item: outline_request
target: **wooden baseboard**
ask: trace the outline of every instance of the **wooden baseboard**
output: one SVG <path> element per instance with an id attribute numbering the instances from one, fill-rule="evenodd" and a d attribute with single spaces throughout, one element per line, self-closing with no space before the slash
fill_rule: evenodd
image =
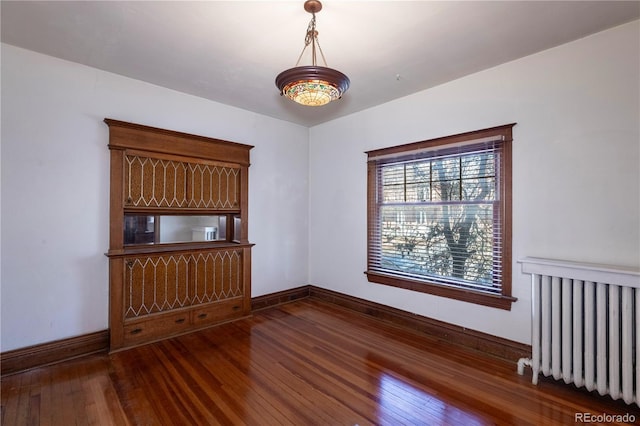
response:
<path id="1" fill-rule="evenodd" d="M 377 303 L 310 285 L 252 298 L 252 312 L 309 297 L 324 301 L 404 327 L 410 328 L 450 342 L 482 351 L 507 360 L 517 361 L 519 358 L 531 356 L 531 346 L 512 341 L 418 315 Z M 109 347 L 109 330 L 103 330 L 97 332 L 0 353 L 0 375 L 3 376 L 99 352 L 107 352 Z"/>
<path id="2" fill-rule="evenodd" d="M 79 336 L 45 343 L 9 351 L 4 352 L 0 354 L 0 373 L 2 376 L 71 359 L 99 352 L 107 352 L 109 345 L 109 334 L 108 330 L 100 331 Z"/>
<path id="3" fill-rule="evenodd" d="M 309 297 L 310 289 L 313 286 L 307 285 L 299 287 L 265 295 L 252 298 L 251 301 L 252 311 L 255 311 L 268 308 L 292 301 Z"/>
<path id="4" fill-rule="evenodd" d="M 515 361 L 521 358 L 531 356 L 531 345 L 516 342 L 433 319 L 377 303 L 325 289 L 311 286 L 310 291 L 310 297 L 321 300 L 404 327 L 412 329 L 441 339 L 451 343 L 478 350 L 506 360 Z"/>

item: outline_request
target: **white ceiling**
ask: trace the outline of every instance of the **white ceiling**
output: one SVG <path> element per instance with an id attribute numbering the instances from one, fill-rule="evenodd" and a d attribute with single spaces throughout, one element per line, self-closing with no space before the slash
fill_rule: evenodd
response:
<path id="1" fill-rule="evenodd" d="M 350 76 L 351 87 L 341 100 L 319 107 L 302 107 L 280 96 L 274 82 L 277 73 L 294 66 L 303 47 L 305 34 L 311 15 L 303 10 L 303 1 L 40 1 L 3 1 L 1 5 L 1 36 L 2 42 L 97 68 L 306 126 L 311 126 L 401 97 L 640 18 L 640 1 L 351 1 L 323 0 L 323 10 L 316 15 L 319 41 L 329 66 Z"/>

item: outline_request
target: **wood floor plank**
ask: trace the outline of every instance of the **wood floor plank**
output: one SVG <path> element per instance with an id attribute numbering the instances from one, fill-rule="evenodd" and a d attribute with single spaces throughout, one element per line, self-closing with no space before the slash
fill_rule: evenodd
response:
<path id="1" fill-rule="evenodd" d="M 574 424 L 576 413 L 633 415 L 640 421 L 640 408 L 542 378 L 537 386 L 531 385 L 530 376 L 517 376 L 515 364 L 386 322 L 319 300 L 305 299 L 256 312 L 252 317 L 171 339 L 108 355 L 98 354 L 2 378 L 1 418 L 2 426 L 25 425 L 266 425 L 444 425 L 448 426 L 491 425 L 555 425 Z"/>
<path id="2" fill-rule="evenodd" d="M 290 425 L 294 424 L 272 406 L 269 402 L 268 394 L 255 388 L 250 378 L 243 372 L 238 370 L 229 360 L 230 355 L 220 350 L 200 333 L 195 333 L 186 338 L 185 344 L 190 350 L 193 363 L 203 363 L 203 369 L 211 372 L 215 371 L 215 376 L 222 384 L 221 391 L 225 397 L 231 398 L 241 411 L 245 411 L 246 419 L 249 424 L 271 424 Z M 244 405 L 254 407 L 256 410 L 243 410 Z M 242 353 L 246 352 L 247 345 L 242 344 Z M 241 358 L 246 360 L 246 355 L 242 355 Z"/>

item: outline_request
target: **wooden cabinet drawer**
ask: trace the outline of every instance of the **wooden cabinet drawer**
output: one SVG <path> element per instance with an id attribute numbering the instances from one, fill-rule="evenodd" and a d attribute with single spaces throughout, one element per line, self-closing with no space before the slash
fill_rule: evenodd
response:
<path id="1" fill-rule="evenodd" d="M 191 327 L 189 311 L 185 310 L 177 313 L 153 315 L 153 317 L 141 318 L 134 321 L 126 322 L 124 326 L 124 340 L 126 344 L 131 344 L 147 342 L 157 339 L 187 331 Z"/>
<path id="2" fill-rule="evenodd" d="M 245 315 L 243 307 L 243 299 L 240 297 L 217 302 L 211 303 L 205 305 L 194 307 L 191 313 L 191 320 L 194 326 L 199 328 L 206 325 L 237 318 Z"/>

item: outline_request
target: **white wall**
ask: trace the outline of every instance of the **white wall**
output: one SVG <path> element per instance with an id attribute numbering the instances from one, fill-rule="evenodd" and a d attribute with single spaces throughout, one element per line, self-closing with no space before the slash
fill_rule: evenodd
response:
<path id="1" fill-rule="evenodd" d="M 308 240 L 308 132 L 306 128 L 105 72 L 2 44 L 1 193 L 2 264 L 1 279 L 1 352 L 13 349 L 106 329 L 108 325 L 108 262 L 104 254 L 108 248 L 108 218 L 109 178 L 108 127 L 102 122 L 105 117 L 254 145 L 251 154 L 249 208 L 249 239 L 255 243 L 252 260 L 252 295 L 257 296 L 303 285 L 308 282 L 307 260 Z"/>
<path id="2" fill-rule="evenodd" d="M 255 243 L 252 266 L 253 297 L 310 283 L 520 342 L 530 342 L 529 282 L 514 261 L 526 255 L 639 266 L 640 260 L 640 116 L 639 26 L 636 22 L 516 61 L 347 117 L 309 129 L 213 102 L 2 44 L 1 190 L 1 329 L 0 352 L 105 329 L 108 325 L 108 273 L 107 269 L 109 166 L 105 117 L 255 145 L 251 153 L 249 239 Z M 366 157 L 363 151 L 510 123 L 517 122 L 514 131 L 513 294 L 520 299 L 509 312 L 368 283 L 363 273 L 366 266 Z"/>
<path id="3" fill-rule="evenodd" d="M 517 259 L 531 256 L 635 266 L 640 266 L 640 106 L 640 29 L 638 21 L 509 63 L 340 119 L 310 128 L 310 232 L 309 271 L 312 284 L 519 342 L 530 343 L 530 289 L 528 276 L 521 274 Z M 513 156 L 513 295 L 519 299 L 510 312 L 370 283 L 362 272 L 366 270 L 366 157 L 364 151 L 501 125 L 518 122 L 514 129 Z"/>

